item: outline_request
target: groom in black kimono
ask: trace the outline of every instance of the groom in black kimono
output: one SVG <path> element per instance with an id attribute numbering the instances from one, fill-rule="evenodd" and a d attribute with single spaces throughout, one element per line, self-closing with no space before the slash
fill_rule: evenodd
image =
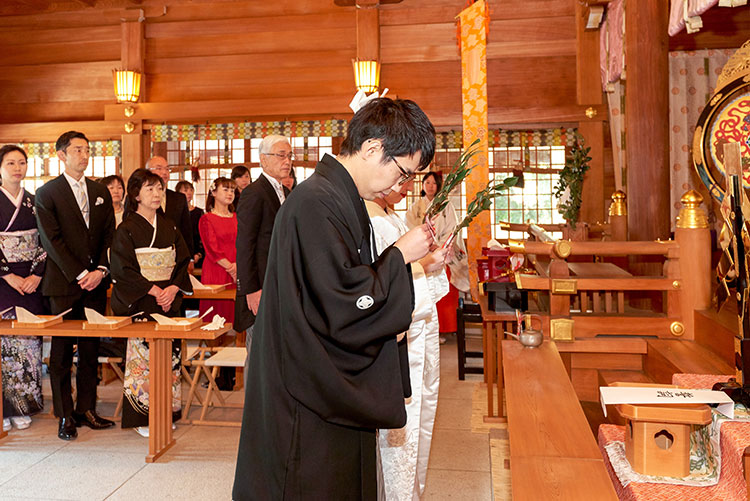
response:
<path id="1" fill-rule="evenodd" d="M 397 343 L 397 336 L 409 328 L 414 301 L 409 264 L 427 254 L 432 240 L 425 226 L 415 228 L 378 256 L 363 199 L 381 197 L 431 163 L 435 146 L 435 130 L 422 110 L 412 101 L 375 99 L 354 115 L 338 157 L 324 156 L 313 175 L 294 190 L 277 214 L 251 350 L 233 499 L 376 499 L 376 428 L 400 428 L 406 421 L 404 398 L 410 394 L 408 363 Z"/>

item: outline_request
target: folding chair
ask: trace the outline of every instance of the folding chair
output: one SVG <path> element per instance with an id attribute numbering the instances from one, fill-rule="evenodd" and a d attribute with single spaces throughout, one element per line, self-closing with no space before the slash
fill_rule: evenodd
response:
<path id="1" fill-rule="evenodd" d="M 242 408 L 244 404 L 234 404 L 226 402 L 216 383 L 215 379 L 221 367 L 244 367 L 247 354 L 247 349 L 243 347 L 220 347 L 204 348 L 200 347 L 194 350 L 191 354 L 199 357 L 190 361 L 192 365 L 196 368 L 194 373 L 190 379 L 191 385 L 184 413 L 185 422 L 197 425 L 232 426 L 239 427 L 242 423 L 233 421 L 206 420 L 209 407 L 219 407 Z M 208 382 L 208 387 L 203 398 L 201 413 L 199 420 L 190 420 L 189 415 L 193 398 L 199 398 L 198 387 L 202 376 L 205 376 Z M 220 401 L 218 405 L 213 402 L 214 397 Z"/>

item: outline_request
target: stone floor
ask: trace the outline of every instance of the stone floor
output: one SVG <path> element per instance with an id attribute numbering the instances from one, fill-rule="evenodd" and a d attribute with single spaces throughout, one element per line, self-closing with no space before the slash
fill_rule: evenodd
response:
<path id="1" fill-rule="evenodd" d="M 72 442 L 64 442 L 56 438 L 57 420 L 37 416 L 28 430 L 13 430 L 0 444 L 0 499 L 71 500 L 181 499 L 230 500 L 240 428 L 209 427 L 178 424 L 175 433 L 177 444 L 156 463 L 146 464 L 147 441 L 132 430 L 113 429 L 100 431 L 80 428 L 78 439 Z M 458 381 L 455 338 L 450 338 L 442 348 L 440 396 L 424 499 L 431 500 L 453 499 L 479 501 L 492 499 L 488 434 L 472 433 L 470 422 L 473 387 L 482 376 L 467 375 L 467 381 Z M 104 415 L 113 412 L 118 390 L 115 383 L 100 388 L 100 413 Z M 227 410 L 223 418 L 239 420 L 239 411 Z M 242 395 L 238 391 L 229 397 L 230 401 L 241 401 Z M 49 397 L 48 385 L 44 396 Z"/>

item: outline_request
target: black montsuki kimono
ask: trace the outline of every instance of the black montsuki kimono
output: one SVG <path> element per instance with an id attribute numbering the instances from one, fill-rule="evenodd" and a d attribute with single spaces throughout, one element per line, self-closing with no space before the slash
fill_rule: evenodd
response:
<path id="1" fill-rule="evenodd" d="M 181 294 L 177 294 L 169 312 L 165 313 L 148 292 L 154 284 L 162 288 L 175 284 L 181 291 L 192 292 L 192 287 L 188 274 L 188 266 L 191 256 L 185 241 L 173 222 L 157 212 L 157 234 L 152 247 L 159 248 L 176 247 L 175 265 L 170 280 L 151 282 L 141 275 L 141 271 L 136 256 L 135 249 L 149 246 L 155 229 L 146 219 L 136 212 L 131 212 L 116 230 L 111 249 L 111 272 L 114 283 L 111 299 L 112 311 L 117 315 L 130 315 L 138 312 L 163 314 L 167 316 L 174 316 L 179 314 L 181 302 Z"/>
<path id="2" fill-rule="evenodd" d="M 395 337 L 409 328 L 413 306 L 413 293 L 410 272 L 398 248 L 389 247 L 373 262 L 374 247 L 367 213 L 352 178 L 340 163 L 327 154 L 309 179 L 299 185 L 282 206 L 275 221 L 261 303 L 254 329 L 234 488 L 233 499 L 372 499 L 376 498 L 375 428 L 399 428 L 406 423 L 404 397 L 409 395 L 408 362 L 401 356 Z"/>

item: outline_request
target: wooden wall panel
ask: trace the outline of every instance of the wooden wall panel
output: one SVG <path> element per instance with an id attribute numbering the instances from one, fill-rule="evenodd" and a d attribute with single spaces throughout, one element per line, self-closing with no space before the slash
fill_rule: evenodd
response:
<path id="1" fill-rule="evenodd" d="M 314 29 L 295 32 L 279 31 L 260 33 L 221 35 L 209 35 L 197 37 L 146 39 L 146 58 L 160 58 L 194 56 L 200 56 L 211 57 L 215 55 L 254 53 L 266 53 L 319 50 L 332 50 L 344 48 L 355 49 L 355 30 L 353 26 L 333 29 Z"/>

